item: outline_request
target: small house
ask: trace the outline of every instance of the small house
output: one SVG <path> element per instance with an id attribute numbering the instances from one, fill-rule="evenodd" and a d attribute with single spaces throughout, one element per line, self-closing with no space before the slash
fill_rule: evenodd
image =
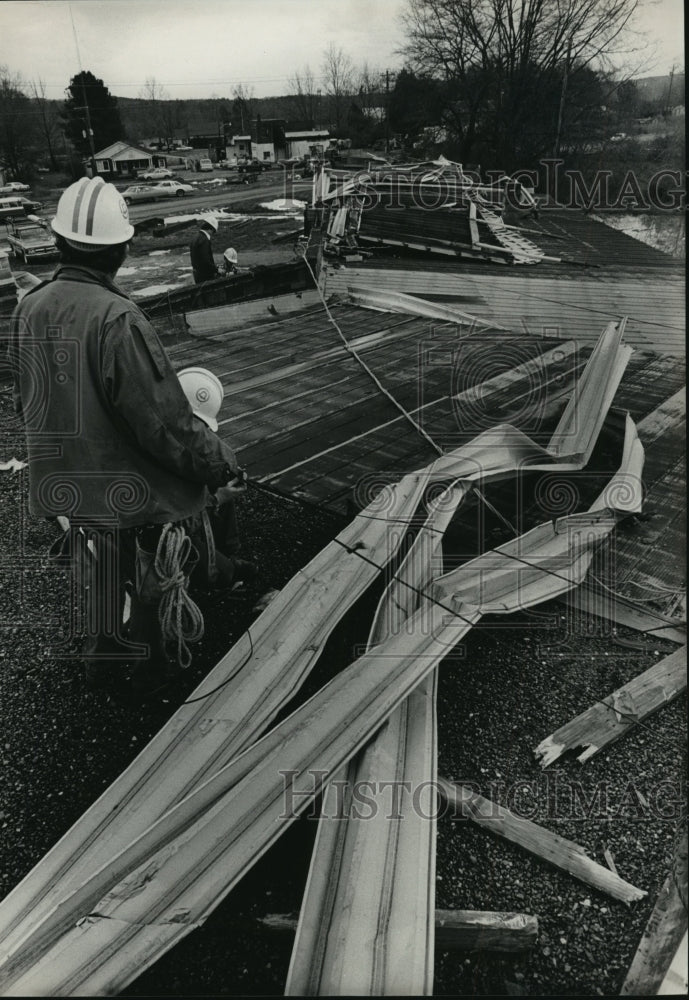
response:
<path id="1" fill-rule="evenodd" d="M 302 158 L 311 154 L 314 147 L 320 147 L 321 154 L 329 144 L 329 131 L 325 129 L 316 129 L 290 130 L 289 125 L 285 132 L 286 152 L 287 158 Z"/>
<path id="2" fill-rule="evenodd" d="M 248 134 L 244 135 L 236 135 L 232 136 L 232 141 L 226 147 L 226 159 L 231 160 L 236 157 L 238 159 L 245 158 L 250 159 L 252 156 L 252 150 L 251 135 Z"/>
<path id="3" fill-rule="evenodd" d="M 121 139 L 95 154 L 96 174 L 109 178 L 126 177 L 136 176 L 138 172 L 150 169 L 155 166 L 165 166 L 165 157 L 140 147 L 134 146 Z"/>

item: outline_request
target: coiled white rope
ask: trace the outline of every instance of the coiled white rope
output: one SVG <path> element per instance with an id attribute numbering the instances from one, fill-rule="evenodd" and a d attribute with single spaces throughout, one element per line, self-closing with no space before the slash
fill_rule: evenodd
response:
<path id="1" fill-rule="evenodd" d="M 166 524 L 161 533 L 155 556 L 155 567 L 163 595 L 159 605 L 159 615 L 162 637 L 165 642 L 176 643 L 177 661 L 182 668 L 188 668 L 192 659 L 188 644 L 197 642 L 204 636 L 204 622 L 202 612 L 189 595 L 187 588 L 188 579 L 184 569 L 192 550 L 191 540 L 180 524 Z"/>

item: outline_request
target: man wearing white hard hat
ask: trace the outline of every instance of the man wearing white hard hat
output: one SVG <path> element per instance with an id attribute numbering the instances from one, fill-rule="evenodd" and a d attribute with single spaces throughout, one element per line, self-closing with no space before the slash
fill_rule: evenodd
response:
<path id="1" fill-rule="evenodd" d="M 253 583 L 257 576 L 256 564 L 238 557 L 241 546 L 235 507 L 235 500 L 247 491 L 244 470 L 239 470 L 240 474 L 237 480 L 220 487 L 210 497 L 206 509 L 196 516 L 188 529 L 199 555 L 199 563 L 192 576 L 192 583 L 198 583 L 204 587 L 235 587 L 243 583 Z M 218 429 L 217 417 L 225 395 L 222 384 L 213 372 L 201 367 L 188 367 L 178 372 L 179 381 L 197 419 L 204 422 L 215 433 Z"/>
<path id="2" fill-rule="evenodd" d="M 61 195 L 52 225 L 61 262 L 51 279 L 28 291 L 13 313 L 9 359 L 13 370 L 15 405 L 25 424 L 29 463 L 29 504 L 32 515 L 47 517 L 67 516 L 78 545 L 94 555 L 77 566 L 86 595 L 88 625 L 83 651 L 89 681 L 96 686 L 120 675 L 125 662 L 139 656 L 138 677 L 164 678 L 171 662 L 157 622 L 161 591 L 151 587 L 150 567 L 164 539 L 179 556 L 174 581 L 181 600 L 189 545 L 184 546 L 183 522 L 205 508 L 209 492 L 237 478 L 237 464 L 232 449 L 195 417 L 156 332 L 136 304 L 112 281 L 126 257 L 133 231 L 126 204 L 114 186 L 97 177 L 76 182 Z M 125 583 L 136 578 L 129 636 L 122 629 Z"/>
<path id="3" fill-rule="evenodd" d="M 199 230 L 190 245 L 190 254 L 193 271 L 194 279 L 197 284 L 219 277 L 219 272 L 214 260 L 211 243 L 212 235 L 219 229 L 217 220 L 214 215 L 208 214 L 201 217 Z"/>

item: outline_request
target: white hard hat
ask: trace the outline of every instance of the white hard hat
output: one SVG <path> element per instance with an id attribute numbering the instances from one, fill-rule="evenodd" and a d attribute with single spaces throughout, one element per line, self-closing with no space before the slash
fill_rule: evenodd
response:
<path id="1" fill-rule="evenodd" d="M 127 242 L 134 234 L 134 227 L 130 224 L 127 205 L 115 187 L 99 177 L 81 179 L 67 188 L 60 197 L 56 214 L 51 224 L 54 232 L 64 237 L 73 246 L 80 249 L 91 250 Z"/>
<path id="2" fill-rule="evenodd" d="M 216 217 L 212 215 L 208 214 L 201 215 L 201 222 L 211 227 L 217 232 L 219 228 L 219 225 Z"/>
<path id="3" fill-rule="evenodd" d="M 228 263 L 235 264 L 238 262 L 238 256 L 237 251 L 233 248 L 227 248 L 224 253 L 224 258 Z"/>
<path id="4" fill-rule="evenodd" d="M 217 416 L 224 397 L 224 390 L 221 382 L 214 374 L 205 368 L 197 367 L 189 367 L 177 373 L 182 388 L 191 406 L 193 413 L 202 420 L 214 431 L 218 430 Z"/>

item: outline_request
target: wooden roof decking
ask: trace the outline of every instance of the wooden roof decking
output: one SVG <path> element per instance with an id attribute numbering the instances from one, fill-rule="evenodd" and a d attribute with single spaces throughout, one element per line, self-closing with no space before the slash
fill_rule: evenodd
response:
<path id="1" fill-rule="evenodd" d="M 174 365 L 179 368 L 191 363 L 208 367 L 220 377 L 227 393 L 219 416 L 219 433 L 231 443 L 252 478 L 279 491 L 342 510 L 352 498 L 358 507 L 374 482 L 387 482 L 433 458 L 432 448 L 377 387 L 344 346 L 321 306 L 281 318 L 244 325 L 236 330 L 169 348 Z M 442 448 L 455 447 L 492 423 L 513 422 L 538 440 L 540 423 L 565 398 L 590 351 L 590 343 L 573 344 L 571 339 L 525 337 L 524 332 L 480 331 L 418 317 L 340 305 L 331 310 L 343 333 L 386 387 Z M 684 367 L 677 359 L 639 350 L 632 358 L 615 401 L 639 420 L 682 386 Z M 586 327 L 591 343 L 605 324 L 596 316 Z M 535 375 L 528 365 L 543 357 L 542 370 Z M 207 310 L 204 329 L 209 330 Z"/>

